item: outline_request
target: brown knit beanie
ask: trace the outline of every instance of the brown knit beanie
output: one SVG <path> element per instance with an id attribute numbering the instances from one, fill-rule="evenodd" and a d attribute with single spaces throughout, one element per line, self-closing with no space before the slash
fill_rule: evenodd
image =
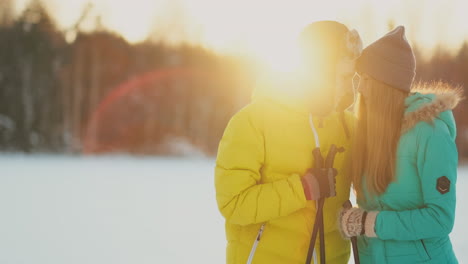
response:
<path id="1" fill-rule="evenodd" d="M 403 26 L 399 26 L 364 49 L 362 54 L 357 63 L 357 70 L 359 74 L 366 74 L 375 79 L 400 90 L 407 92 L 409 92 L 415 76 L 416 63 L 413 51 L 405 36 L 405 29 Z"/>

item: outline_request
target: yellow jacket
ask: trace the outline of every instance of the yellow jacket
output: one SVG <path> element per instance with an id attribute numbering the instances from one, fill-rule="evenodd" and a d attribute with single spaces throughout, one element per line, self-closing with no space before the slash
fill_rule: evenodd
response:
<path id="1" fill-rule="evenodd" d="M 220 142 L 215 172 L 216 197 L 219 209 L 226 220 L 227 264 L 245 264 L 261 226 L 265 223 L 264 231 L 253 259 L 253 264 L 303 264 L 306 258 L 316 210 L 315 202 L 306 200 L 300 178 L 313 164 L 312 151 L 316 145 L 309 120 L 309 114 L 306 107 L 290 98 L 278 96 L 270 96 L 263 92 L 231 119 Z M 343 154 L 337 154 L 334 167 L 338 169 L 337 184 L 337 196 L 326 200 L 324 208 L 326 254 L 328 264 L 343 264 L 348 263 L 350 252 L 349 242 L 341 237 L 337 224 L 338 212 L 344 202 L 349 198 L 350 183 L 343 171 L 347 151 Z M 331 143 L 349 150 L 349 142 L 338 114 L 334 113 L 320 122 L 318 118 L 312 118 L 318 133 L 323 155 L 327 154 Z M 352 115 L 346 114 L 347 123 L 352 126 Z M 318 238 L 315 250 L 319 256 Z"/>

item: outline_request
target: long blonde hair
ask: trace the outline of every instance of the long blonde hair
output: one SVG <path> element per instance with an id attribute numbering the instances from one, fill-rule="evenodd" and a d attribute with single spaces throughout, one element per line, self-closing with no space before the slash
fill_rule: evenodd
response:
<path id="1" fill-rule="evenodd" d="M 402 122 L 405 108 L 404 102 L 408 94 L 376 80 L 369 78 L 363 78 L 359 85 L 366 90 L 364 98 L 360 93 L 356 106 L 358 110 L 358 120 L 352 147 L 351 166 L 350 170 L 353 183 L 358 198 L 363 198 L 363 188 L 371 195 L 379 195 L 384 193 L 388 186 L 395 179 L 396 161 L 396 154 L 401 131 Z M 365 177 L 365 186 L 363 186 L 363 177 Z"/>

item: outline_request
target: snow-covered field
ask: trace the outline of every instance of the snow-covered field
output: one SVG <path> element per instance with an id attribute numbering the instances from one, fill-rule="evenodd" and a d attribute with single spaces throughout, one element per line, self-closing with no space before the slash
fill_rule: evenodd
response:
<path id="1" fill-rule="evenodd" d="M 213 178 L 214 159 L 170 159 L 118 157 L 92 158 L 2 155 L 0 159 L 0 264 L 108 264 L 181 263 L 197 263 L 216 264 L 225 262 L 224 222 L 216 207 Z M 459 172 L 457 219 L 452 238 L 460 263 L 468 263 L 468 234 L 461 224 L 468 222 L 468 206 L 463 202 L 468 200 L 468 167 L 463 167 Z"/>

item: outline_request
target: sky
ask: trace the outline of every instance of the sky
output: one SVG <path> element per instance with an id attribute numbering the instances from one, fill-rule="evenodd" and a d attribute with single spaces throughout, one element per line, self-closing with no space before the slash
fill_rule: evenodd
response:
<path id="1" fill-rule="evenodd" d="M 348 27 L 358 29 L 366 45 L 388 32 L 388 24 L 390 20 L 396 25 L 406 25 L 408 38 L 419 45 L 428 53 L 440 44 L 454 51 L 468 38 L 468 19 L 466 15 L 468 4 L 465 0 L 352 0 L 292 0 L 288 1 L 260 0 L 91 0 L 45 0 L 62 28 L 69 27 L 79 18 L 85 4 L 90 2 L 94 5 L 93 16 L 100 14 L 105 27 L 120 33 L 131 42 L 143 41 L 150 33 L 155 39 L 163 39 L 170 43 L 178 43 L 182 41 L 199 44 L 221 52 L 236 53 L 252 53 L 267 58 L 269 54 L 280 52 L 293 48 L 293 44 L 302 28 L 313 21 L 322 20 L 335 20 L 345 23 Z M 21 10 L 28 0 L 17 0 L 17 10 Z"/>

